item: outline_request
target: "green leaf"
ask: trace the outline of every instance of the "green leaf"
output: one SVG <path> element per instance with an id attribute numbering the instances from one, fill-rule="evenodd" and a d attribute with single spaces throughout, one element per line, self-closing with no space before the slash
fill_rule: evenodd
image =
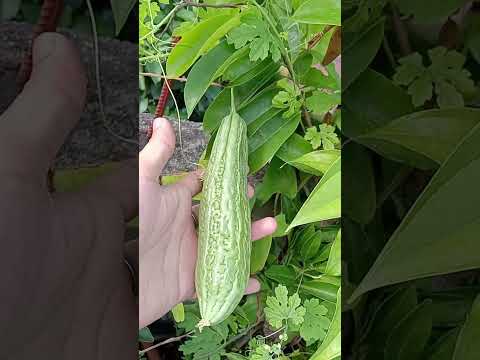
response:
<path id="1" fill-rule="evenodd" d="M 340 229 L 331 248 L 330 253 L 325 271 L 325 274 L 333 276 L 341 276 L 341 229 Z"/>
<path id="2" fill-rule="evenodd" d="M 4 20 L 2 21 L 9 20 L 15 18 L 22 4 L 22 0 L 3 0 L 5 1 L 0 1 L 0 20 Z"/>
<path id="3" fill-rule="evenodd" d="M 299 304 L 301 304 L 301 300 L 298 294 L 294 293 L 292 296 L 288 296 L 288 291 L 286 287 L 282 285 L 280 285 L 275 288 L 275 297 L 267 296 L 266 305 L 264 310 L 266 319 L 271 326 L 276 329 L 280 328 L 288 323 L 295 325 L 300 325 L 304 322 L 305 308 Z"/>
<path id="4" fill-rule="evenodd" d="M 438 339 L 438 341 L 425 353 L 430 354 L 426 360 L 452 360 L 455 349 L 455 347 L 459 332 L 459 328 L 454 328 Z"/>
<path id="5" fill-rule="evenodd" d="M 414 111 L 410 97 L 405 91 L 383 75 L 371 69 L 366 69 L 352 85 L 342 95 L 342 103 L 343 111 L 347 111 L 350 120 L 343 128 L 343 132 L 350 137 L 356 137 L 360 135 L 376 129 L 387 124 L 394 119 L 410 113 Z M 395 101 L 385 101 L 386 98 L 391 99 L 395 99 Z"/>
<path id="6" fill-rule="evenodd" d="M 281 237 L 286 236 L 287 232 L 286 231 L 288 227 L 288 225 L 286 222 L 284 213 L 278 214 L 280 215 L 275 216 L 275 219 L 277 224 L 277 228 L 275 232 L 272 236 L 275 237 Z"/>
<path id="7" fill-rule="evenodd" d="M 345 176 L 343 180 L 342 187 L 343 191 L 342 196 L 345 201 L 344 214 L 361 224 L 368 224 L 375 214 L 376 210 L 376 191 L 373 160 L 370 151 L 361 145 L 352 142 L 344 145 L 342 149 L 343 158 L 342 168 L 346 174 L 355 174 L 355 176 Z"/>
<path id="8" fill-rule="evenodd" d="M 236 49 L 243 48 L 247 46 L 250 48 L 249 57 L 252 62 L 255 62 L 259 60 L 265 60 L 271 53 L 273 62 L 278 62 L 280 59 L 280 53 L 278 50 L 277 43 L 270 31 L 267 23 L 266 23 L 260 18 L 251 16 L 253 17 L 248 17 L 248 23 L 242 23 L 240 26 L 235 28 L 228 34 L 227 39 L 229 43 L 234 45 Z"/>
<path id="9" fill-rule="evenodd" d="M 227 353 L 222 355 L 228 359 L 231 360 L 248 360 L 248 358 L 247 358 L 242 355 L 234 353 Z"/>
<path id="10" fill-rule="evenodd" d="M 184 74 L 198 58 L 206 53 L 214 47 L 221 38 L 233 28 L 240 24 L 240 15 L 233 13 L 231 14 L 214 16 L 203 21 L 194 26 L 191 30 L 184 34 L 181 39 L 174 48 L 170 54 L 167 61 L 167 74 L 171 77 L 178 77 Z"/>
<path id="11" fill-rule="evenodd" d="M 413 285 L 408 287 L 402 287 L 398 289 L 381 303 L 374 315 L 373 321 L 368 336 L 369 341 L 373 343 L 378 351 L 383 354 L 387 338 L 384 334 L 387 334 L 418 305 L 416 289 Z"/>
<path id="12" fill-rule="evenodd" d="M 426 300 L 409 313 L 390 333 L 387 340 L 385 351 L 385 358 L 393 360 L 402 360 L 406 359 L 413 360 L 418 360 L 422 359 L 422 355 L 431 333 L 432 327 L 431 300 Z"/>
<path id="13" fill-rule="evenodd" d="M 315 91 L 306 101 L 307 108 L 311 111 L 316 114 L 323 114 L 329 111 L 336 106 L 341 103 L 340 93 L 328 93 L 319 91 Z"/>
<path id="14" fill-rule="evenodd" d="M 305 281 L 300 287 L 301 291 L 305 294 L 311 295 L 323 300 L 331 302 L 335 302 L 337 294 L 339 288 L 338 284 L 331 284 L 330 282 L 326 282 L 321 279 L 311 280 Z"/>
<path id="15" fill-rule="evenodd" d="M 174 318 L 175 322 L 180 323 L 178 322 L 183 322 L 185 319 L 185 313 L 183 303 L 180 303 L 178 304 L 172 308 L 172 314 Z"/>
<path id="16" fill-rule="evenodd" d="M 480 345 L 478 341 L 480 333 L 480 295 L 478 295 L 472 306 L 471 312 L 461 330 L 456 343 L 454 355 L 452 360 L 471 360 L 478 359 L 478 355 L 480 354 Z"/>
<path id="17" fill-rule="evenodd" d="M 384 19 L 380 19 L 374 23 L 365 31 L 361 33 L 349 42 L 346 45 L 342 52 L 342 88 L 344 92 L 369 65 L 376 55 L 381 45 L 384 35 Z"/>
<path id="18" fill-rule="evenodd" d="M 118 35 L 122 29 L 125 24 L 132 9 L 137 4 L 137 0 L 129 0 L 125 1 L 121 0 L 110 0 L 115 22 L 116 35 Z"/>
<path id="19" fill-rule="evenodd" d="M 422 57 L 417 53 L 412 54 L 399 60 L 400 64 L 394 77 L 394 81 L 398 84 L 408 86 L 408 92 L 412 97 L 414 105 L 418 107 L 423 105 L 432 98 L 434 86 L 437 96 L 437 103 L 440 108 L 447 108 L 464 107 L 464 102 L 463 95 L 467 96 L 471 94 L 475 91 L 474 83 L 470 78 L 471 74 L 467 70 L 463 69 L 465 62 L 465 56 L 454 50 L 449 50 L 444 47 L 438 47 L 428 50 L 430 65 L 427 67 L 424 66 Z"/>
<path id="20" fill-rule="evenodd" d="M 340 144 L 340 140 L 335 132 L 335 127 L 328 124 L 323 123 L 319 125 L 319 132 L 316 126 L 308 128 L 304 137 L 308 142 L 309 140 L 314 150 L 322 146 L 326 150 L 333 150 L 335 146 Z"/>
<path id="21" fill-rule="evenodd" d="M 296 174 L 294 168 L 284 163 L 276 157 L 274 157 L 269 166 L 261 183 L 256 190 L 256 194 L 261 206 L 262 206 L 275 194 L 283 194 L 291 198 L 295 198 L 297 191 L 297 183 Z"/>
<path id="22" fill-rule="evenodd" d="M 464 139 L 446 160 L 410 210 L 352 296 L 352 301 L 362 294 L 375 288 L 415 279 L 471 269 L 480 268 L 480 258 L 478 254 L 478 234 L 480 230 L 480 220 L 478 216 L 477 205 L 480 201 L 480 192 L 471 190 L 477 187 L 477 175 L 480 170 L 480 149 L 478 145 L 480 138 L 480 128 L 478 124 Z"/>
<path id="23" fill-rule="evenodd" d="M 250 260 L 250 274 L 254 274 L 260 271 L 264 268 L 266 262 L 269 254 L 272 242 L 272 235 L 266 237 L 259 240 L 254 241 L 252 245 L 251 255 Z"/>
<path id="24" fill-rule="evenodd" d="M 196 334 L 196 336 L 192 337 L 181 345 L 178 349 L 183 352 L 184 356 L 193 355 L 193 360 L 201 359 L 218 360 L 222 359 L 221 358 L 220 354 L 224 353 L 224 351 L 220 345 L 227 337 L 223 334 L 209 327 L 202 330 L 202 332 Z M 228 329 L 227 334 L 228 336 Z"/>
<path id="25" fill-rule="evenodd" d="M 242 50 L 236 51 L 225 42 L 222 42 L 204 56 L 203 55 L 200 59 L 192 68 L 188 76 L 184 91 L 184 98 L 187 111 L 187 116 L 190 117 L 196 106 L 211 84 L 214 80 L 222 75 L 227 66 L 231 64 L 236 59 L 241 56 Z"/>
<path id="26" fill-rule="evenodd" d="M 285 119 L 281 116 L 274 117 L 260 128 L 253 136 L 249 138 L 249 163 L 250 173 L 254 173 L 260 169 L 269 161 L 270 161 L 281 146 L 295 131 L 300 121 L 300 115 Z"/>
<path id="27" fill-rule="evenodd" d="M 333 162 L 339 158 L 341 153 L 340 150 L 320 150 L 307 153 L 296 159 L 290 161 L 289 164 L 304 172 L 318 176 L 323 175 L 333 163 Z"/>
<path id="28" fill-rule="evenodd" d="M 331 360 L 336 358 L 341 355 L 341 290 L 339 288 L 336 297 L 336 304 L 335 313 L 329 328 L 326 336 L 324 340 L 320 346 L 311 358 L 310 360 Z"/>
<path id="29" fill-rule="evenodd" d="M 301 208 L 290 225 L 287 231 L 296 226 L 309 223 L 325 220 L 337 218 L 341 216 L 341 203 L 340 198 L 341 194 L 341 170 L 340 172 L 341 157 L 334 162 L 321 179 Z"/>
<path id="30" fill-rule="evenodd" d="M 403 0 L 399 1 L 396 1 L 402 14 L 409 15 L 413 15 L 416 23 L 432 23 L 444 20 L 446 18 L 454 13 L 458 9 L 468 2 L 468 0 L 443 0 L 440 2 L 433 0 L 415 1 L 417 0 Z"/>
<path id="31" fill-rule="evenodd" d="M 293 19 L 301 23 L 314 24 L 341 25 L 341 0 L 307 0 L 302 3 L 293 16 Z"/>
<path id="32" fill-rule="evenodd" d="M 300 232 L 296 234 L 302 234 L 297 236 L 295 247 L 299 249 L 298 254 L 299 252 L 300 258 L 304 264 L 308 263 L 308 260 L 314 257 L 317 253 L 319 249 L 322 242 L 323 235 L 321 231 L 315 231 L 314 225 L 311 225 L 305 229 L 311 230 L 312 231 Z"/>
<path id="33" fill-rule="evenodd" d="M 319 299 L 307 299 L 304 303 L 305 311 L 305 319 L 300 328 L 300 336 L 307 341 L 307 346 L 312 344 L 318 340 L 322 340 L 324 339 L 330 325 L 330 320 L 326 316 L 328 311 L 326 307 L 320 304 Z"/>
<path id="34" fill-rule="evenodd" d="M 371 148 L 386 158 L 405 163 L 414 167 L 425 169 L 435 167 L 435 163 L 442 164 L 456 146 L 480 120 L 480 110 L 471 108 L 461 108 L 459 109 L 437 109 L 418 112 L 398 118 L 384 126 L 357 138 L 359 142 Z M 426 139 L 435 139 L 435 141 L 426 141 Z"/>
<path id="35" fill-rule="evenodd" d="M 145 342 L 149 343 L 154 342 L 155 339 L 154 338 L 151 332 L 148 327 L 145 327 L 141 329 L 140 328 L 139 333 L 138 340 L 141 342 Z"/>
<path id="36" fill-rule="evenodd" d="M 258 91 L 266 85 L 276 74 L 278 67 L 266 67 L 263 72 L 256 77 L 244 84 L 238 87 L 235 87 L 235 105 L 243 119 L 246 109 L 242 114 L 242 109 L 250 100 L 256 96 Z M 203 122 L 203 127 L 206 132 L 213 133 L 218 128 L 221 120 L 230 113 L 231 105 L 231 88 L 226 88 L 220 93 L 210 105 L 204 115 Z"/>
<path id="37" fill-rule="evenodd" d="M 265 272 L 266 277 L 280 284 L 283 284 L 288 286 L 297 284 L 297 274 L 294 269 L 290 266 L 280 265 L 271 265 Z"/>
<path id="38" fill-rule="evenodd" d="M 313 150 L 312 147 L 308 141 L 304 139 L 301 135 L 295 133 L 286 140 L 275 155 L 287 163 L 290 163 L 300 158 L 304 155 L 311 152 Z"/>

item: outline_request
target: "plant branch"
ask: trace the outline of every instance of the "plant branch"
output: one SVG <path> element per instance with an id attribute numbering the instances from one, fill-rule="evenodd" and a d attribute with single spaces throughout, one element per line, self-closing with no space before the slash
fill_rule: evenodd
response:
<path id="1" fill-rule="evenodd" d="M 180 5 L 184 7 L 190 6 L 194 7 L 205 8 L 238 8 L 244 5 L 246 5 L 242 3 L 236 4 L 227 4 L 229 3 L 221 4 L 215 4 L 197 3 L 189 1 L 185 1 L 180 4 Z"/>
<path id="2" fill-rule="evenodd" d="M 186 82 L 187 80 L 187 78 L 183 77 L 174 77 L 164 76 L 163 74 L 146 72 L 139 72 L 139 75 L 142 76 L 150 77 L 159 78 L 166 80 L 173 80 L 181 82 Z M 220 83 L 212 82 L 214 83 L 211 83 L 212 86 L 221 87 L 226 87 Z"/>
<path id="3" fill-rule="evenodd" d="M 179 341 L 186 337 L 191 335 L 192 333 L 192 331 L 188 333 L 177 337 L 170 338 L 164 341 L 154 345 L 150 347 L 143 350 L 139 351 L 139 355 L 141 356 L 150 351 L 161 346 L 174 342 Z"/>
<path id="4" fill-rule="evenodd" d="M 403 22 L 400 17 L 397 7 L 392 3 L 391 4 L 392 16 L 393 24 L 400 48 L 402 55 L 406 56 L 412 53 L 412 48 L 409 39 L 408 32 Z"/>

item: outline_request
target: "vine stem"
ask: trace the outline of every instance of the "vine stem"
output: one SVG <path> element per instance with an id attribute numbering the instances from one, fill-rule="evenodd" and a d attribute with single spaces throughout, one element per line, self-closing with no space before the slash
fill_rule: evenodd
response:
<path id="1" fill-rule="evenodd" d="M 167 80 L 173 80 L 181 82 L 186 82 L 187 80 L 187 78 L 183 77 L 174 77 L 164 76 L 163 74 L 144 72 L 140 72 L 139 75 L 141 76 L 152 77 L 156 77 Z M 215 82 L 214 81 L 211 85 L 216 87 L 220 87 L 224 88 L 225 86 L 219 83 Z"/>
<path id="2" fill-rule="evenodd" d="M 176 337 L 170 338 L 164 341 L 154 345 L 150 347 L 143 350 L 139 351 L 139 356 L 141 356 L 150 351 L 161 346 L 174 342 L 179 341 L 186 337 L 190 336 L 193 332 L 194 331 L 190 331 L 189 333 Z"/>
<path id="3" fill-rule="evenodd" d="M 95 71 L 97 94 L 100 111 L 102 118 L 103 124 L 108 133 L 123 142 L 130 143 L 135 145 L 139 145 L 138 141 L 126 138 L 122 136 L 117 134 L 112 130 L 108 124 L 103 101 L 103 94 L 101 85 L 100 62 L 100 56 L 99 45 L 96 21 L 94 12 L 91 0 L 86 0 L 86 2 L 90 19 L 93 37 L 94 45 L 95 67 Z"/>
<path id="4" fill-rule="evenodd" d="M 392 12 L 393 26 L 395 30 L 401 51 L 403 56 L 409 55 L 412 51 L 412 47 L 411 47 L 407 29 L 406 30 L 405 25 L 401 19 L 398 10 L 396 6 L 393 2 L 390 2 Z"/>

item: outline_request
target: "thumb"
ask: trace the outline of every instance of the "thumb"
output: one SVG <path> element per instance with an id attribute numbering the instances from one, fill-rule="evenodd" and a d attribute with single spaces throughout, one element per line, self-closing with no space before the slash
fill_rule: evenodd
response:
<path id="1" fill-rule="evenodd" d="M 86 94 L 86 76 L 80 60 L 79 54 L 72 42 L 61 35 L 56 33 L 45 33 L 38 37 L 33 46 L 33 69 L 31 77 L 21 93 L 10 107 L 2 116 L 0 120 L 1 147 L 7 147 L 0 150 L 9 149 L 10 154 L 15 154 L 15 162 L 43 172 L 50 164 L 68 133 L 79 119 L 84 105 Z"/>

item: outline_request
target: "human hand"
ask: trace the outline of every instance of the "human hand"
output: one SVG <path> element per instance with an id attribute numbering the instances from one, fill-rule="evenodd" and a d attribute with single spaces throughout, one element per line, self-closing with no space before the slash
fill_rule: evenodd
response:
<path id="1" fill-rule="evenodd" d="M 125 223 L 136 214 L 138 207 L 138 168 L 135 162 L 125 166 L 117 174 L 106 177 L 77 193 L 48 193 L 46 174 L 67 135 L 79 119 L 84 107 L 86 92 L 86 77 L 77 52 L 72 43 L 61 35 L 48 33 L 39 37 L 34 46 L 32 77 L 16 100 L 0 118 L 0 223 L 2 246 L 0 253 L 0 336 L 2 340 L 0 359 L 131 359 L 137 357 L 137 308 L 131 288 L 130 275 L 123 262 L 123 243 Z"/>
<path id="2" fill-rule="evenodd" d="M 175 134 L 171 125 L 166 119 L 155 119 L 152 138 L 140 154 L 139 171 L 139 185 L 140 203 L 139 216 L 140 222 L 139 257 L 140 263 L 139 292 L 139 327 L 141 328 L 148 325 L 162 316 L 178 303 L 193 298 L 195 293 L 194 278 L 197 250 L 197 235 L 191 211 L 198 213 L 198 206 L 192 208 L 192 197 L 201 191 L 201 171 L 191 172 L 176 184 L 165 186 L 159 185 L 159 177 L 165 165 L 172 155 L 175 147 Z M 265 218 L 252 224 L 252 240 L 257 240 L 273 233 L 276 228 L 275 218 Z M 258 292 L 260 286 L 257 280 L 251 278 L 246 293 Z M 253 197 L 253 188 L 249 187 L 249 195 Z"/>

